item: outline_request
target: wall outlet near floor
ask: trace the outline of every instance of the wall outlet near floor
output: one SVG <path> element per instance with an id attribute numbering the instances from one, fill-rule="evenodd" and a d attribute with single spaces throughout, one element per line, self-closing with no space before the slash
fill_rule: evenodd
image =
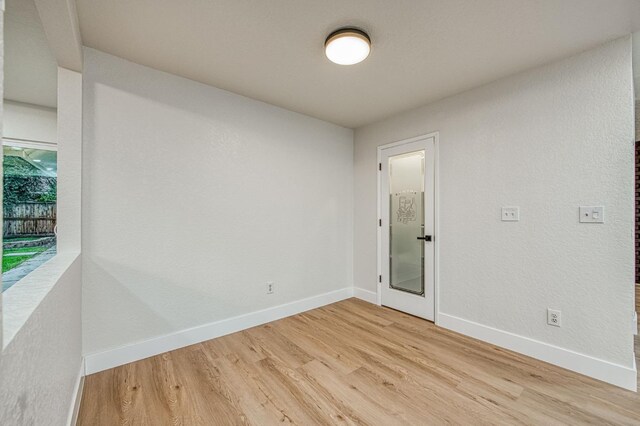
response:
<path id="1" fill-rule="evenodd" d="M 548 325 L 559 327 L 561 326 L 561 311 L 559 310 L 549 309 L 548 307 L 547 312 L 547 321 Z"/>
<path id="2" fill-rule="evenodd" d="M 504 221 L 519 221 L 519 207 L 515 206 L 504 206 L 501 210 L 501 220 Z"/>
<path id="3" fill-rule="evenodd" d="M 270 282 L 272 281 L 266 283 L 266 293 L 269 294 L 273 294 L 274 292 L 274 282 Z"/>

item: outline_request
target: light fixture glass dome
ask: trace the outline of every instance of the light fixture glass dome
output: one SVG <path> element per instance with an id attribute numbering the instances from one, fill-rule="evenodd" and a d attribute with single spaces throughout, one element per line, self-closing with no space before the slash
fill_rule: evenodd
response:
<path id="1" fill-rule="evenodd" d="M 325 42 L 325 53 L 328 59 L 337 64 L 342 65 L 352 65 L 360 62 L 367 58 L 370 52 L 371 46 L 370 39 L 366 33 L 360 30 L 352 28 L 344 28 L 333 32 L 327 38 Z"/>

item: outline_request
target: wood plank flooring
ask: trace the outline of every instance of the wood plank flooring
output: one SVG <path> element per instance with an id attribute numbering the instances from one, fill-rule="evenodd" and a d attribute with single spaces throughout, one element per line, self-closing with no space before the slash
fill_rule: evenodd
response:
<path id="1" fill-rule="evenodd" d="M 261 326 L 112 369 L 86 377 L 78 425 L 215 425 L 238 424 L 267 425 L 285 423 L 303 425 L 328 424 L 368 425 L 423 424 L 598 424 L 640 424 L 640 395 L 636 394 L 434 326 L 429 322 L 355 299 L 341 302 Z"/>

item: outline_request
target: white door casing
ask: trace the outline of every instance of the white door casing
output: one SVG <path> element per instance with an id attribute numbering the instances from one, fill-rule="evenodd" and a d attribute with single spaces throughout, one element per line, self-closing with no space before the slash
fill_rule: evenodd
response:
<path id="1" fill-rule="evenodd" d="M 435 320 L 436 284 L 436 230 L 435 223 L 436 135 L 427 135 L 379 147 L 379 271 L 380 277 L 379 300 L 382 305 L 433 321 Z"/>

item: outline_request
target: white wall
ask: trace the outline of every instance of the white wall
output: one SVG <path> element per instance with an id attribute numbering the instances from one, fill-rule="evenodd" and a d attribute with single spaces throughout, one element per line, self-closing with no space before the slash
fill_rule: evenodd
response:
<path id="1" fill-rule="evenodd" d="M 640 100 L 640 31 L 632 34 L 632 62 L 633 66 L 634 88 L 635 100 Z M 635 130 L 638 131 L 638 129 Z"/>
<path id="2" fill-rule="evenodd" d="M 99 352 L 260 309 L 352 286 L 352 193 L 353 131 L 132 63 L 87 48 L 84 67 L 83 238 L 83 326 L 85 354 Z M 266 281 L 275 281 L 275 294 L 266 295 Z"/>
<path id="3" fill-rule="evenodd" d="M 58 68 L 58 118 L 55 109 L 4 100 L 5 115 L 0 114 L 4 137 L 59 144 L 58 179 L 58 220 L 63 226 L 59 235 L 57 255 L 4 293 L 0 293 L 0 332 L 5 330 L 0 355 L 0 425 L 66 425 L 73 417 L 80 387 L 82 370 L 81 295 L 80 225 L 79 204 L 80 197 L 81 105 L 81 74 Z M 3 83 L 3 49 L 0 49 L 0 96 Z M 3 13 L 0 8 L 0 44 L 4 42 Z"/>
<path id="4" fill-rule="evenodd" d="M 58 134 L 60 141 L 58 148 L 57 161 L 58 165 L 57 172 L 58 191 L 57 198 L 57 246 L 58 252 L 74 251 L 81 252 L 81 208 L 82 144 L 82 74 L 64 68 L 58 67 Z"/>
<path id="5" fill-rule="evenodd" d="M 484 326 L 495 328 L 629 368 L 633 366 L 632 322 L 634 267 L 633 219 L 634 210 L 634 119 L 630 37 L 562 61 L 514 76 L 355 130 L 355 158 L 354 275 L 355 287 L 376 291 L 376 146 L 437 130 L 440 136 L 439 169 L 440 259 L 440 312 Z M 605 205 L 606 224 L 578 224 L 578 205 Z M 520 205 L 522 219 L 517 223 L 500 222 L 500 206 Z M 562 328 L 546 326 L 546 307 L 562 310 Z"/>
<path id="6" fill-rule="evenodd" d="M 3 137 L 8 138 L 29 141 L 57 143 L 57 113 L 56 109 L 13 101 L 4 100 L 4 126 Z"/>
<path id="7" fill-rule="evenodd" d="M 18 323 L 22 326 L 10 337 L 8 332 L 4 339 L 10 338 L 0 357 L 0 425 L 66 425 L 78 385 L 81 363 L 81 262 L 78 253 L 58 255 L 25 278 L 29 282 L 18 283 L 4 293 L 4 322 Z M 25 313 L 24 309 L 33 309 L 24 323 L 17 317 Z M 29 304 L 37 299 L 38 303 L 35 308 Z M 3 327 L 13 328 L 9 323 Z"/>
<path id="8" fill-rule="evenodd" d="M 59 147 L 65 158 L 60 158 L 58 186 L 59 193 L 58 208 L 58 219 L 65 225 L 59 231 L 58 255 L 2 294 L 2 321 L 0 327 L 4 332 L 3 350 L 0 356 L 0 425 L 50 424 L 55 425 L 67 424 L 73 409 L 79 387 L 82 362 L 81 325 L 81 267 L 79 239 L 80 161 L 81 139 L 78 131 L 81 127 L 81 74 L 59 68 L 59 119 L 57 123 L 60 136 Z M 72 223 L 75 219 L 77 230 Z"/>

